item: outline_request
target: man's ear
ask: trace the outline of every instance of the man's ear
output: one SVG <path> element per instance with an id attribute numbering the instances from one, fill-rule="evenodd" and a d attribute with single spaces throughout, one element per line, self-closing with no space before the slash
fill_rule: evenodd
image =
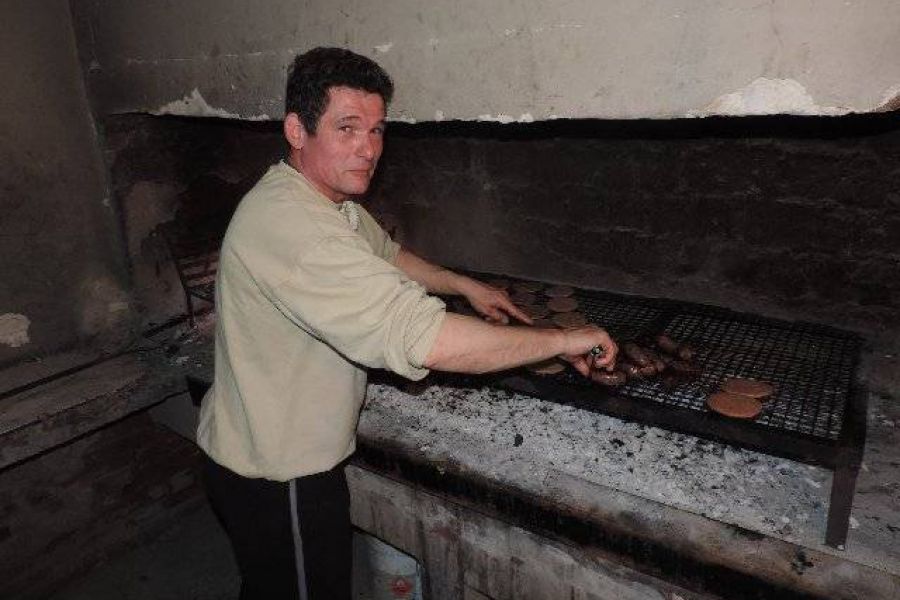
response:
<path id="1" fill-rule="evenodd" d="M 297 113 L 291 112 L 285 116 L 283 124 L 284 135 L 290 146 L 295 150 L 300 150 L 305 142 L 307 134 L 305 129 Z"/>

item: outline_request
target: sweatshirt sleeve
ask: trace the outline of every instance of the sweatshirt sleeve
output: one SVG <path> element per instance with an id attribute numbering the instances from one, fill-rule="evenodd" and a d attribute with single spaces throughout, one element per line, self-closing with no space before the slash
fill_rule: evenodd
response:
<path id="1" fill-rule="evenodd" d="M 412 380 L 422 379 L 428 373 L 424 362 L 436 339 L 445 314 L 445 305 L 440 299 L 428 295 L 422 286 L 411 280 L 386 260 L 372 253 L 365 241 L 357 236 L 336 236 L 327 238 L 305 255 L 298 258 L 289 278 L 272 289 L 274 303 L 291 321 L 334 349 L 349 360 L 368 367 L 386 368 Z"/>

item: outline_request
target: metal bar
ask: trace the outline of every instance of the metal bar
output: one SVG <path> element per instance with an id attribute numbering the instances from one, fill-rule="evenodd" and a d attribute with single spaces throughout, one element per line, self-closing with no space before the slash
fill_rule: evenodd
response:
<path id="1" fill-rule="evenodd" d="M 834 472 L 829 503 L 825 541 L 827 545 L 843 550 L 845 545 L 849 527 L 849 521 L 857 476 L 859 469 L 847 466 L 837 468 Z"/>
<path id="2" fill-rule="evenodd" d="M 848 409 L 845 415 L 841 437 L 841 447 L 837 456 L 837 464 L 834 471 L 828 511 L 826 534 L 826 544 L 842 550 L 845 544 L 849 526 L 849 521 L 856 482 L 863 455 L 867 424 L 866 420 L 868 397 L 864 389 L 858 387 L 850 397 Z"/>
<path id="3" fill-rule="evenodd" d="M 701 373 L 696 381 L 670 389 L 655 383 L 631 382 L 615 391 L 592 384 L 566 373 L 544 377 L 521 370 L 481 381 L 481 385 L 499 385 L 518 392 L 588 410 L 831 469 L 834 473 L 825 542 L 838 547 L 845 544 L 852 501 L 866 437 L 866 394 L 855 385 L 855 374 L 862 340 L 857 334 L 820 324 L 797 321 L 786 322 L 714 306 L 663 299 L 628 296 L 600 290 L 575 289 L 580 311 L 591 321 L 604 327 L 618 340 L 646 341 L 663 332 L 680 341 L 694 344 Z M 709 411 L 704 400 L 729 376 L 758 378 L 776 385 L 776 394 L 767 402 L 762 414 L 753 421 L 725 418 Z M 481 280 L 498 276 L 470 273 Z"/>
<path id="4" fill-rule="evenodd" d="M 826 439 L 773 429 L 750 422 L 722 417 L 713 413 L 664 405 L 653 402 L 624 398 L 599 387 L 592 391 L 571 388 L 548 379 L 541 380 L 531 376 L 510 375 L 499 380 L 500 385 L 517 392 L 627 420 L 664 428 L 669 430 L 705 438 L 724 443 L 831 469 L 835 468 L 839 449 L 837 443 Z"/>

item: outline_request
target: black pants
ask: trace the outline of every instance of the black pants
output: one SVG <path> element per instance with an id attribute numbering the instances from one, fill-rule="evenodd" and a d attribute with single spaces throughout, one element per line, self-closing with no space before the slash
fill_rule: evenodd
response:
<path id="1" fill-rule="evenodd" d="M 223 467 L 206 457 L 205 480 L 212 504 L 231 541 L 242 578 L 240 600 L 350 600 L 351 594 L 352 532 L 349 512 L 349 493 L 342 463 L 329 471 L 299 478 L 286 482 L 245 478 Z"/>

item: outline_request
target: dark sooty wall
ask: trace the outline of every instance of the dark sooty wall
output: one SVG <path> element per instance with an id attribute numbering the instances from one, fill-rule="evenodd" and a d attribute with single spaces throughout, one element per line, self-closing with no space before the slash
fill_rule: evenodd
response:
<path id="1" fill-rule="evenodd" d="M 452 123 L 390 126 L 385 154 L 369 200 L 374 212 L 395 223 L 402 242 L 425 256 L 451 266 L 551 280 L 627 292 L 690 299 L 778 316 L 803 318 L 868 329 L 897 328 L 900 323 L 896 308 L 900 293 L 900 119 L 897 114 L 835 118 L 758 118 L 663 121 L 564 121 L 519 125 Z M 120 199 L 143 182 L 153 180 L 184 192 L 216 180 L 231 186 L 223 198 L 248 186 L 282 150 L 279 125 L 127 116 L 110 119 L 106 128 L 114 151 L 114 182 Z M 178 203 L 200 202 L 209 208 L 209 192 L 181 194 Z"/>
<path id="2" fill-rule="evenodd" d="M 107 194 L 102 161 L 78 63 L 67 2 L 59 0 L 37 3 L 18 0 L 0 3 L 0 78 L 3 88 L 0 94 L 0 367 L 39 357 L 78 345 L 94 345 L 110 349 L 118 347 L 127 336 L 132 312 L 125 258 L 120 246 L 117 217 Z"/>

